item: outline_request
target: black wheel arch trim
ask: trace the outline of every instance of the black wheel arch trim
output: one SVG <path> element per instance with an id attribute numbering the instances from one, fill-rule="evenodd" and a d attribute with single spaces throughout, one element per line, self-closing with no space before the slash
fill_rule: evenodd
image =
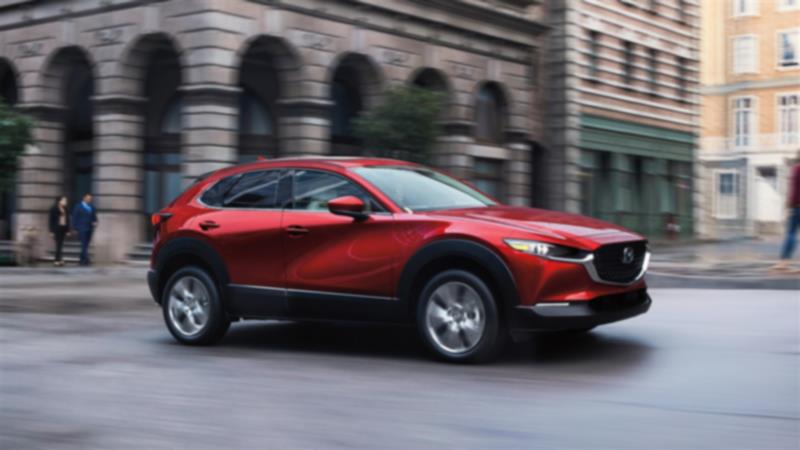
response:
<path id="1" fill-rule="evenodd" d="M 217 281 L 220 294 L 224 300 L 227 296 L 227 287 L 229 283 L 229 276 L 223 259 L 211 245 L 199 239 L 190 237 L 178 237 L 166 243 L 159 251 L 153 265 L 153 269 L 148 274 L 149 282 L 155 302 L 160 304 L 164 286 L 168 280 L 164 279 L 163 275 L 170 262 L 177 258 L 190 257 L 200 259 L 205 266 L 211 269 L 213 278 Z"/>
<path id="2" fill-rule="evenodd" d="M 519 304 L 519 296 L 514 278 L 506 262 L 494 251 L 483 244 L 461 238 L 441 239 L 427 244 L 411 256 L 402 271 L 399 280 L 397 291 L 397 297 L 412 306 L 416 303 L 411 296 L 413 287 L 419 273 L 430 263 L 442 258 L 455 257 L 467 259 L 477 264 L 491 276 L 495 286 L 498 290 L 505 307 L 506 313 Z"/>

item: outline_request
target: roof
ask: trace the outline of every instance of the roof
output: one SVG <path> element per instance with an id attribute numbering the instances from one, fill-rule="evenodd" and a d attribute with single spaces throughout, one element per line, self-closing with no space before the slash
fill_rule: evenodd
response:
<path id="1" fill-rule="evenodd" d="M 249 164 L 267 164 L 272 163 L 291 164 L 292 162 L 303 163 L 328 164 L 344 168 L 368 166 L 385 166 L 390 165 L 394 166 L 403 165 L 414 165 L 415 163 L 402 160 L 372 157 L 342 156 L 328 156 L 323 155 L 319 156 L 307 156 L 285 157 L 270 159 L 262 159 Z"/>

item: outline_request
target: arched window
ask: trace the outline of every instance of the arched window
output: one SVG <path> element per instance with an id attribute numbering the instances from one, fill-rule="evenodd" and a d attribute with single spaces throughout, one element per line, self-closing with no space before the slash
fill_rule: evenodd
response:
<path id="1" fill-rule="evenodd" d="M 18 94 L 17 83 L 15 73 L 9 63 L 2 59 L 0 59 L 0 101 L 2 101 L 8 105 L 15 105 L 18 100 Z"/>
<path id="2" fill-rule="evenodd" d="M 354 133 L 354 120 L 361 114 L 363 110 L 374 105 L 380 93 L 381 87 L 381 76 L 378 68 L 370 58 L 364 55 L 352 53 L 343 56 L 336 66 L 331 81 L 330 98 L 333 104 L 331 109 L 330 122 L 330 132 L 332 144 L 332 153 L 340 155 L 355 155 L 363 153 L 362 142 Z"/>
<path id="3" fill-rule="evenodd" d="M 436 69 L 427 68 L 420 71 L 414 78 L 412 82 L 413 85 L 419 87 L 443 93 L 448 91 L 447 84 L 442 74 Z"/>
<path id="4" fill-rule="evenodd" d="M 61 190 L 71 197 L 71 201 L 76 201 L 92 189 L 94 158 L 94 134 L 93 125 L 94 117 L 92 97 L 94 93 L 93 65 L 84 49 L 74 46 L 68 46 L 57 49 L 43 69 L 44 73 L 43 93 L 48 101 L 63 107 L 68 113 L 61 116 L 62 134 L 61 141 L 64 169 Z"/>
<path id="5" fill-rule="evenodd" d="M 503 134 L 505 126 L 506 102 L 499 87 L 493 83 L 486 83 L 478 90 L 475 107 L 476 113 L 476 138 L 480 141 L 495 143 L 501 143 L 503 140 Z"/>
<path id="6" fill-rule="evenodd" d="M 349 83 L 340 79 L 335 79 L 332 88 L 332 95 L 333 105 L 331 130 L 333 139 L 346 141 L 352 139 L 352 122 L 357 116 L 361 108 L 361 104 L 360 95 L 357 88 L 353 86 Z"/>
<path id="7" fill-rule="evenodd" d="M 272 115 L 265 104 L 253 93 L 248 90 L 244 90 L 239 100 L 239 110 L 238 129 L 239 133 L 244 135 L 265 136 L 270 136 L 274 134 L 274 128 Z"/>
<path id="8" fill-rule="evenodd" d="M 160 133 L 164 135 L 181 133 L 183 127 L 182 124 L 182 103 L 179 96 L 174 96 L 169 102 L 165 108 L 162 117 L 160 125 Z"/>

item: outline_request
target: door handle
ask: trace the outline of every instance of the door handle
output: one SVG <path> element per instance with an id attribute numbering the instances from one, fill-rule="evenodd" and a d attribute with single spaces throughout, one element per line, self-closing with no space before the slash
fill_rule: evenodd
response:
<path id="1" fill-rule="evenodd" d="M 286 228 L 287 233 L 291 236 L 301 236 L 309 233 L 309 229 L 296 225 L 291 225 Z"/>
<path id="2" fill-rule="evenodd" d="M 215 229 L 220 227 L 221 226 L 217 223 L 212 221 L 204 221 L 199 224 L 200 228 L 205 231 L 209 230 L 210 229 Z"/>

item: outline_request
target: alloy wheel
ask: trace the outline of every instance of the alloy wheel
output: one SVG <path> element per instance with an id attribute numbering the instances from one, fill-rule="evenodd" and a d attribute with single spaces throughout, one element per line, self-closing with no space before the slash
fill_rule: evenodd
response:
<path id="1" fill-rule="evenodd" d="M 168 313 L 170 321 L 174 328 L 185 336 L 190 337 L 200 333 L 205 327 L 209 320 L 211 305 L 209 293 L 204 283 L 194 276 L 186 276 L 177 280 L 170 291 L 168 302 Z"/>
<path id="2" fill-rule="evenodd" d="M 438 287 L 431 295 L 426 308 L 425 318 L 427 331 L 436 345 L 449 354 L 462 354 L 470 351 L 478 345 L 484 334 L 486 326 L 486 314 L 482 299 L 476 290 L 466 283 L 459 281 L 449 281 Z"/>

